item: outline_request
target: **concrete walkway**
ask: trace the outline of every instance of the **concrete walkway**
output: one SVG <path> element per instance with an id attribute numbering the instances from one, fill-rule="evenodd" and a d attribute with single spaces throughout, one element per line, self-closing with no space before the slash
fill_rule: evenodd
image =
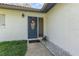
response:
<path id="1" fill-rule="evenodd" d="M 26 56 L 52 56 L 52 55 L 48 50 L 48 49 L 43 46 L 40 42 L 36 42 L 38 43 L 29 43 L 29 46 L 27 51 Z"/>

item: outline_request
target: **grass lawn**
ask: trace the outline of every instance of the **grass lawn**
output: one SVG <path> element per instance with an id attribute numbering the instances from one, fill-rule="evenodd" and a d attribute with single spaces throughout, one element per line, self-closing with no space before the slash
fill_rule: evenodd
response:
<path id="1" fill-rule="evenodd" d="M 27 41 L 25 40 L 20 40 L 16 41 L 10 41 L 0 42 L 0 56 L 24 56 L 27 50 Z"/>

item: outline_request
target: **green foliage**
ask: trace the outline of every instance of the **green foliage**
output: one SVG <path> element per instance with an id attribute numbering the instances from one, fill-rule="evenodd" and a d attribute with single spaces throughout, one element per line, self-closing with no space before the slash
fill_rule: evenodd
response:
<path id="1" fill-rule="evenodd" d="M 24 56 L 26 52 L 27 48 L 27 41 L 25 40 L 19 40 L 17 41 L 10 41 L 0 42 L 0 56 Z"/>

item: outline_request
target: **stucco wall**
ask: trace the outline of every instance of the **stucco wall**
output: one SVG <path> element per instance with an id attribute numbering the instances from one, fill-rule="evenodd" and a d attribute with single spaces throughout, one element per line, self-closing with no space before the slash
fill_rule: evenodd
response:
<path id="1" fill-rule="evenodd" d="M 27 33 L 28 35 L 28 30 L 27 32 L 28 26 L 27 28 L 28 24 L 27 26 L 28 16 L 35 16 L 40 17 L 44 17 L 44 14 L 40 13 L 31 12 L 27 12 L 15 10 L 1 9 L 0 10 L 0 14 L 4 14 L 5 16 L 5 26 L 1 27 L 3 26 L 0 26 L 0 41 L 14 40 L 27 40 L 28 38 Z M 25 15 L 25 16 L 23 19 L 22 14 L 23 12 Z"/>
<path id="2" fill-rule="evenodd" d="M 46 24 L 47 27 L 46 30 L 47 28 L 46 32 L 47 30 L 48 39 L 55 44 L 65 50 L 69 52 L 70 54 L 75 55 L 79 55 L 79 45 L 78 47 L 79 43 L 79 4 L 57 4 L 56 6 L 49 11 L 46 15 L 47 19 L 46 17 Z"/>

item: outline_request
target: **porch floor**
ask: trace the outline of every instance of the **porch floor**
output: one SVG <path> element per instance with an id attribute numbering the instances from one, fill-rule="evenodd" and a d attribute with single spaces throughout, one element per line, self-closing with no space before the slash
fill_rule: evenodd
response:
<path id="1" fill-rule="evenodd" d="M 39 42 L 35 43 L 37 42 L 33 43 L 29 43 L 28 49 L 26 55 L 27 56 L 52 56 L 52 55 L 47 48 L 46 48 Z"/>

